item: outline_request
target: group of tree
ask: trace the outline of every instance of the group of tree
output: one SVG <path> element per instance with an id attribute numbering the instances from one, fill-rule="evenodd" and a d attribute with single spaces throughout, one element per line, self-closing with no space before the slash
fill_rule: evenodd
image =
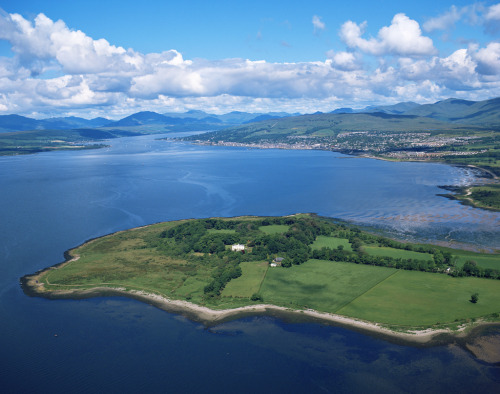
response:
<path id="1" fill-rule="evenodd" d="M 433 259 L 428 259 L 428 260 L 396 258 L 388 256 L 373 256 L 362 252 L 348 251 L 341 248 L 335 249 L 325 247 L 321 249 L 313 251 L 312 256 L 315 259 L 334 261 L 380 266 L 400 269 L 421 271 L 430 272 L 435 272 L 439 268 Z"/>
<path id="2" fill-rule="evenodd" d="M 283 257 L 282 266 L 287 267 L 301 264 L 312 258 L 316 259 L 364 264 L 428 272 L 444 272 L 447 267 L 453 265 L 453 255 L 432 246 L 407 244 L 362 231 L 357 228 L 312 216 L 297 216 L 242 219 L 201 219 L 184 221 L 162 232 L 159 237 L 148 239 L 149 246 L 154 246 L 162 253 L 180 258 L 192 264 L 209 265 L 212 273 L 212 280 L 205 288 L 206 297 L 217 297 L 229 281 L 242 275 L 239 264 L 243 261 L 269 261 L 274 257 Z M 385 247 L 429 254 L 429 259 L 401 258 L 386 256 L 373 256 L 366 253 L 364 249 L 366 245 Z M 498 270 L 484 269 L 473 262 L 466 262 L 462 268 L 452 270 L 451 276 L 474 276 L 500 279 Z M 352 251 L 346 250 L 341 246 L 335 249 L 325 247 L 319 250 L 312 250 L 311 246 L 319 235 L 330 236 L 346 239 L 350 242 Z M 269 234 L 261 230 L 263 226 L 282 225 L 288 226 L 285 232 Z M 246 244 L 246 253 L 232 251 L 230 246 L 236 243 Z"/>
<path id="3" fill-rule="evenodd" d="M 235 264 L 229 264 L 231 265 L 226 265 L 215 270 L 213 274 L 213 280 L 204 288 L 204 292 L 206 296 L 212 297 L 220 295 L 221 292 L 229 281 L 236 278 L 241 277 L 242 273 L 240 266 Z"/>
<path id="4" fill-rule="evenodd" d="M 461 269 L 455 269 L 449 274 L 455 277 L 469 277 L 467 276 L 481 277 L 495 279 L 500 279 L 500 271 L 495 269 L 489 268 L 485 268 L 478 266 L 476 262 L 471 260 L 465 262 Z"/>

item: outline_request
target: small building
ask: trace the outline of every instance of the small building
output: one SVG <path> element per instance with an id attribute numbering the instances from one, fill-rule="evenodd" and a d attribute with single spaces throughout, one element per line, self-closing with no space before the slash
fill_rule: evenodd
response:
<path id="1" fill-rule="evenodd" d="M 273 262 L 271 264 L 270 262 L 270 267 L 277 267 L 277 264 Z"/>
<path id="2" fill-rule="evenodd" d="M 285 259 L 281 257 L 276 257 L 272 262 L 270 265 L 272 267 L 280 266 L 282 265 L 282 261 Z"/>
<path id="3" fill-rule="evenodd" d="M 231 248 L 232 251 L 236 251 L 243 252 L 245 250 L 245 246 L 241 244 L 234 244 L 236 245 L 232 245 Z"/>

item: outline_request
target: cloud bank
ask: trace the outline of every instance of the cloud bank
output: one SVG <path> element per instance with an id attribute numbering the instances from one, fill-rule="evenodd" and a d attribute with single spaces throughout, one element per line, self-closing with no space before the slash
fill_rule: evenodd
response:
<path id="1" fill-rule="evenodd" d="M 494 40 L 485 45 L 471 44 L 441 57 L 432 39 L 423 33 L 449 28 L 467 13 L 453 6 L 448 12 L 426 22 L 422 30 L 419 23 L 402 13 L 395 14 L 389 25 L 380 28 L 376 37 L 366 37 L 368 22 L 345 21 L 340 28 L 339 36 L 346 50 L 327 52 L 324 60 L 298 63 L 272 63 L 245 59 L 187 60 L 176 49 L 146 54 L 113 45 L 104 39 L 93 39 L 80 30 L 73 30 L 62 21 L 54 21 L 41 13 L 31 21 L 18 14 L 0 13 L 0 39 L 10 43 L 13 56 L 0 58 L 0 113 L 18 113 L 43 116 L 59 114 L 74 114 L 86 117 L 98 116 L 119 117 L 138 110 L 179 111 L 195 108 L 219 113 L 234 110 L 261 112 L 276 110 L 307 112 L 331 110 L 340 106 L 358 106 L 406 101 L 432 102 L 450 96 L 472 99 L 484 99 L 500 95 L 500 42 Z M 500 3 L 482 10 L 483 28 L 491 30 L 491 21 L 500 21 Z M 324 31 L 326 26 L 318 16 L 313 16 L 312 21 L 315 32 Z"/>

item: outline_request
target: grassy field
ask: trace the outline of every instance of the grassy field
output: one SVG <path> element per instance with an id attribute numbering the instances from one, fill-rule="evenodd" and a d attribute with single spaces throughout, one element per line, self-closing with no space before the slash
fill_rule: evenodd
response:
<path id="1" fill-rule="evenodd" d="M 265 302 L 285 306 L 316 309 L 316 310 L 335 313 L 339 309 L 397 271 L 393 269 L 317 260 L 311 260 L 303 264 L 287 269 L 270 269 L 267 274 L 260 290 Z"/>
<path id="2" fill-rule="evenodd" d="M 416 326 L 421 326 L 452 322 L 456 320 L 463 320 L 500 312 L 500 281 L 468 277 L 469 278 L 453 278 L 449 276 L 422 272 L 403 271 L 401 270 L 357 298 L 336 312 L 344 315 L 393 325 Z M 469 301 L 471 296 L 475 292 L 479 293 L 479 302 L 475 305 Z"/>
<path id="3" fill-rule="evenodd" d="M 228 284 L 222 293 L 222 297 L 228 297 L 249 298 L 254 294 L 258 293 L 268 270 L 269 266 L 267 262 L 242 262 L 240 266 L 242 270 L 242 276 L 231 281 Z"/>
<path id="4" fill-rule="evenodd" d="M 128 289 L 142 289 L 161 294 L 173 298 L 186 298 L 201 301 L 203 294 L 203 289 L 211 280 L 211 267 L 196 266 L 185 261 L 173 259 L 154 249 L 144 248 L 144 238 L 155 236 L 168 227 L 169 223 L 159 224 L 98 239 L 76 249 L 71 253 L 81 255 L 78 260 L 70 263 L 61 269 L 49 271 L 45 278 L 48 289 L 69 288 L 89 288 L 101 285 L 124 287 Z"/>
<path id="5" fill-rule="evenodd" d="M 318 250 L 324 247 L 335 249 L 340 245 L 344 247 L 344 250 L 352 251 L 351 245 L 347 239 L 333 237 L 327 236 L 318 236 L 315 241 L 310 247 L 314 250 Z"/>
<path id="6" fill-rule="evenodd" d="M 453 249 L 440 246 L 436 246 L 436 248 L 444 252 L 449 252 L 454 256 L 453 259 L 457 268 L 461 268 L 466 261 L 475 261 L 479 267 L 485 268 L 500 269 L 500 253 L 491 254 L 493 253 L 479 253 L 471 251 L 458 249 Z"/>
<path id="7" fill-rule="evenodd" d="M 456 266 L 461 268 L 466 261 L 475 261 L 478 266 L 485 268 L 500 269 L 500 256 L 496 255 L 460 255 L 460 253 L 457 257 Z"/>
<path id="8" fill-rule="evenodd" d="M 395 258 L 411 259 L 424 260 L 432 260 L 433 256 L 430 254 L 404 250 L 400 249 L 396 249 L 388 247 L 368 246 L 363 246 L 363 248 L 367 254 L 375 256 L 387 256 Z"/>

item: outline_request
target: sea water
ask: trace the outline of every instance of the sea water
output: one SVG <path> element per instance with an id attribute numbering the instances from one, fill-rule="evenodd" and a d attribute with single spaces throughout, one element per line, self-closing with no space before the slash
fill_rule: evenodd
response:
<path id="1" fill-rule="evenodd" d="M 69 151 L 0 158 L 0 386 L 3 392 L 258 392 L 393 392 L 492 391 L 500 387 L 500 368 L 480 362 L 458 345 L 421 348 L 402 346 L 342 328 L 312 323 L 291 323 L 269 316 L 243 318 L 210 328 L 125 297 L 51 301 L 26 296 L 19 287 L 19 277 L 62 261 L 64 251 L 91 238 L 132 227 L 169 220 L 218 216 L 257 215 L 283 215 L 306 211 L 374 227 L 406 239 L 467 243 L 477 248 L 500 249 L 499 214 L 464 206 L 440 196 L 439 185 L 468 184 L 474 180 L 474 174 L 461 168 L 429 163 L 392 163 L 320 151 L 257 150 L 242 148 L 198 146 L 183 142 L 158 140 L 158 135 L 111 140 L 109 148 L 89 151 Z"/>

